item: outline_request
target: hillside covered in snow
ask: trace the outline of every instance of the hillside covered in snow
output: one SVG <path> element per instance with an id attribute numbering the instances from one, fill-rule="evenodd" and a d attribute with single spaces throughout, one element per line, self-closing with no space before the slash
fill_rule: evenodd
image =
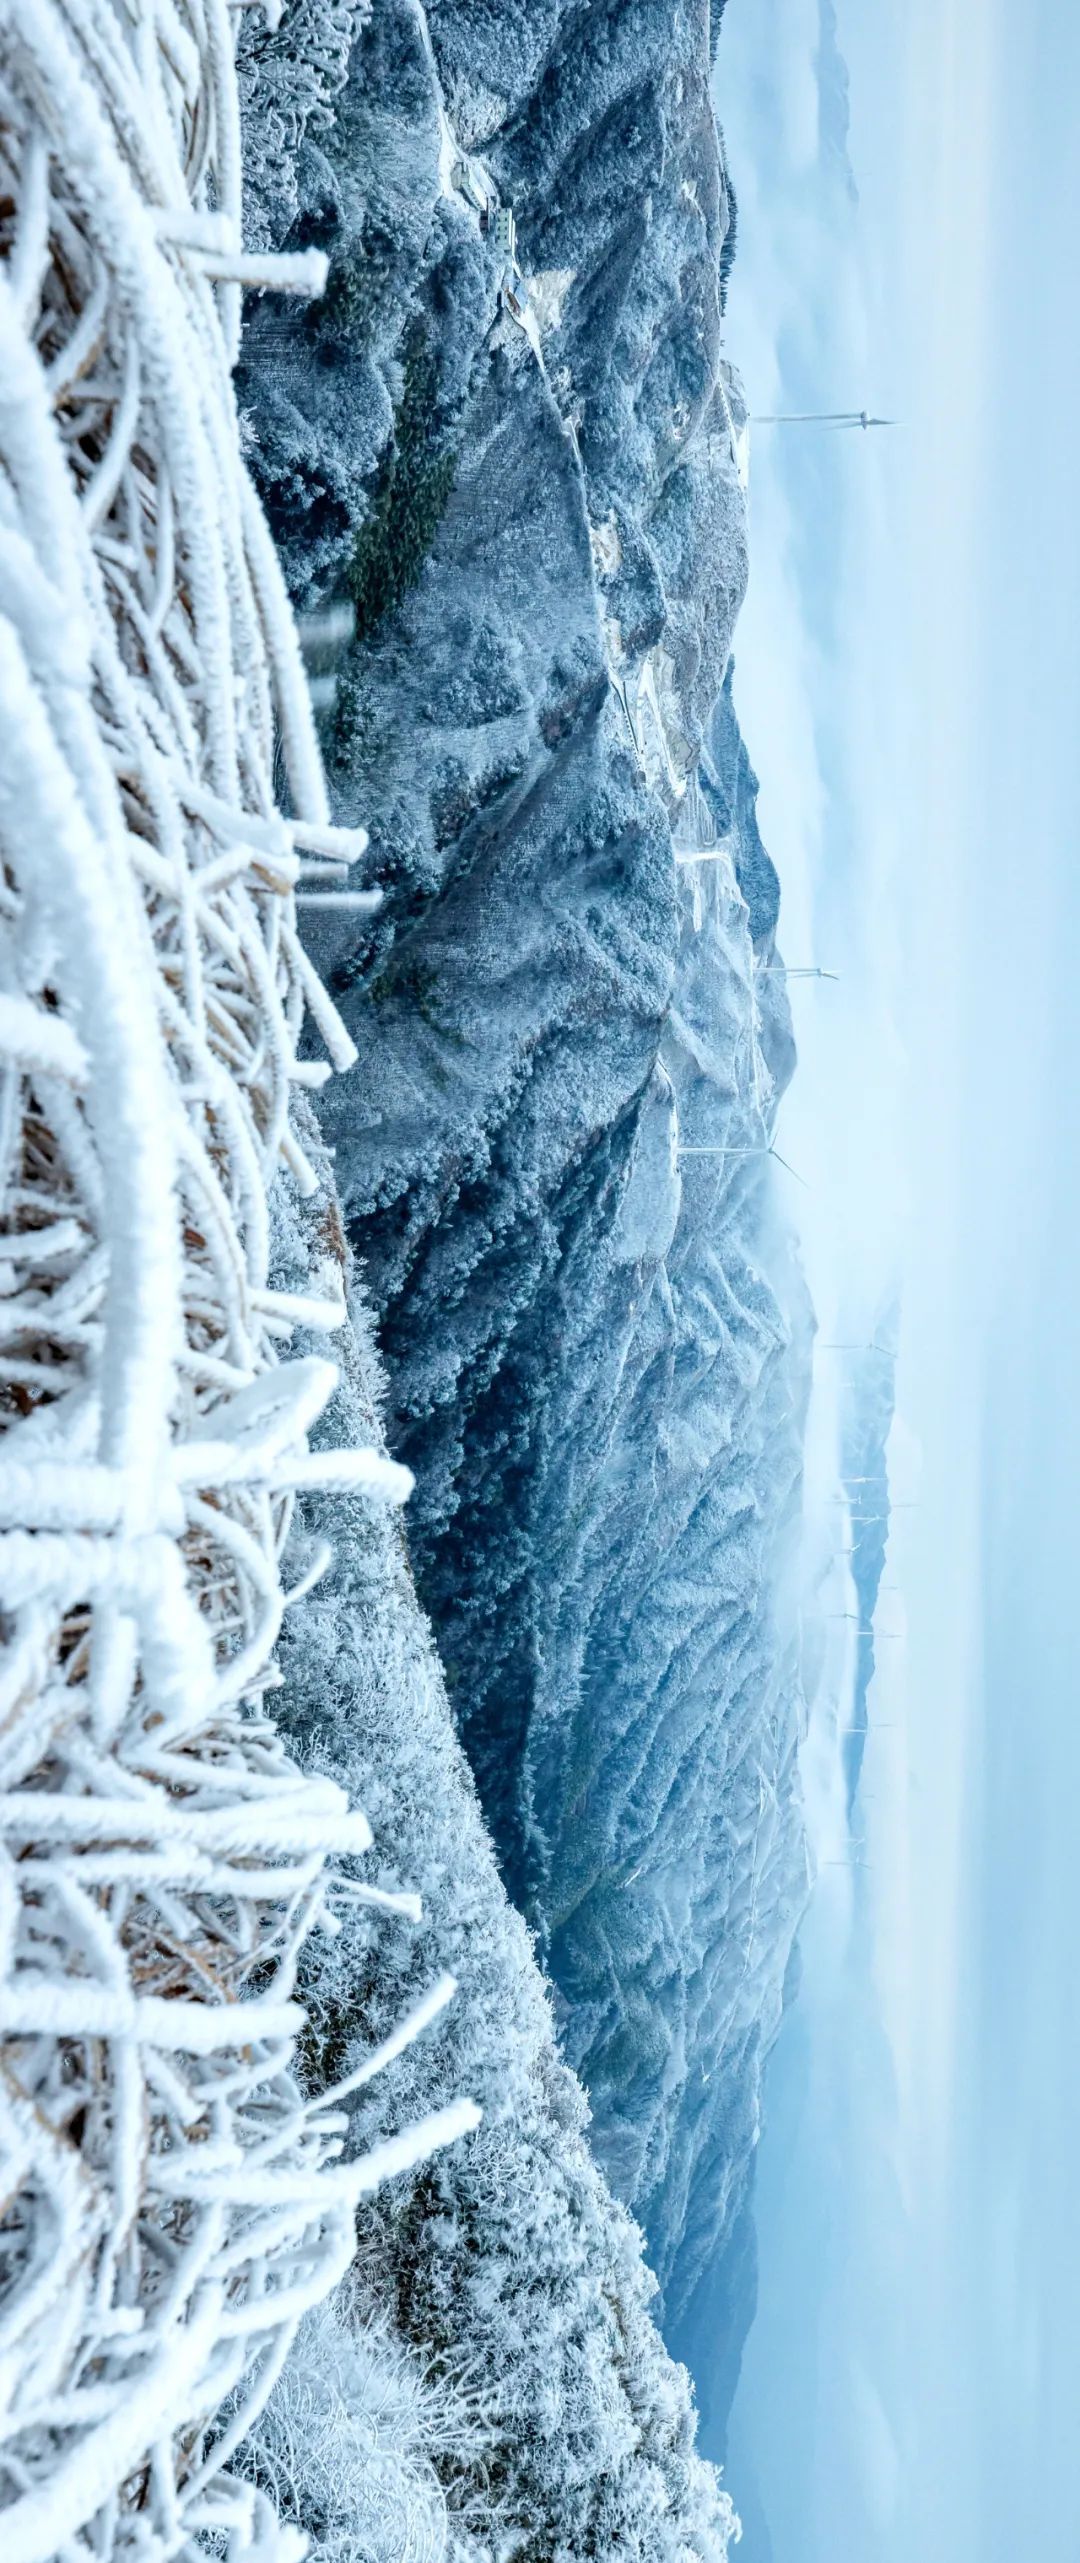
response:
<path id="1" fill-rule="evenodd" d="M 400 2122 L 425 2123 L 446 2091 L 468 2090 L 483 2116 L 467 2140 L 388 2185 L 362 2229 L 348 2297 L 345 2343 L 387 2329 L 415 2382 L 439 2388 L 415 2435 L 463 2558 L 511 2550 L 529 2563 L 594 2554 L 652 2563 L 724 2563 L 732 2520 L 729 2499 L 695 2449 L 696 2418 L 689 2378 L 667 2355 L 653 2318 L 655 2287 L 635 2224 L 613 2197 L 590 2148 L 586 2097 L 557 2049 L 551 2002 L 523 1921 L 508 1900 L 450 1709 L 431 1632 L 419 1608 L 397 1514 L 362 1497 L 345 1503 L 313 1495 L 293 1536 L 297 1581 L 328 1534 L 335 1561 L 291 1612 L 281 1652 L 280 1724 L 303 1763 L 369 1809 L 379 1852 L 368 1879 L 385 1902 L 340 1907 L 345 1927 L 308 1957 L 302 1982 L 310 2023 L 304 2058 L 313 2089 L 336 2081 L 451 1971 L 457 1994 L 384 2077 L 363 2081 L 351 2104 L 350 2154 L 380 2147 Z M 379 1435 L 383 1380 L 369 1308 L 354 1282 L 339 1388 L 316 1434 L 334 1446 L 368 1447 Z M 305 1291 L 330 1235 L 343 1251 L 330 1170 L 312 1130 L 305 1143 L 326 1189 L 304 1206 L 281 1184 L 274 1199 L 275 1279 L 290 1296 Z M 297 2517 L 327 2551 L 327 2522 L 302 2467 Z M 342 2544 L 358 2528 L 336 2488 Z M 287 2373 L 284 2399 L 295 2408 L 299 2380 Z M 375 2557 L 397 2552 L 387 2525 Z"/>
<path id="2" fill-rule="evenodd" d="M 0 17 L 0 648 L 6 703 L 0 771 L 0 1281 L 0 1966 L 3 1970 L 0 2269 L 0 2517 L 12 2563 L 205 2556 L 274 2563 L 612 2556 L 634 2563 L 722 2563 L 735 2525 L 726 2491 L 696 2450 L 692 2388 L 656 2328 L 641 2234 L 606 2179 L 525 1920 L 507 1895 L 414 1582 L 399 1512 L 411 1479 L 385 1449 L 386 1376 L 344 1234 L 344 1193 L 311 1111 L 336 1071 L 370 1095 L 385 1069 L 362 1057 L 304 948 L 375 913 L 349 871 L 386 868 L 384 843 L 334 821 L 283 576 L 244 462 L 232 385 L 245 287 L 262 315 L 336 291 L 331 262 L 312 241 L 242 246 L 238 106 L 227 17 L 197 0 L 16 0 Z M 326 138 L 335 89 L 352 72 L 362 13 L 299 5 L 263 64 L 280 186 L 292 184 L 281 136 Z M 671 1147 L 648 1162 L 647 1204 L 678 1189 Z M 741 893 L 728 882 L 717 913 L 742 951 Z M 460 1584 L 485 1606 L 485 1560 L 475 1555 Z"/>
<path id="3" fill-rule="evenodd" d="M 250 23 L 241 51 L 251 248 L 321 249 L 330 261 L 326 296 L 306 311 L 250 300 L 238 379 L 247 449 L 297 606 L 315 633 L 354 632 L 322 661 L 322 733 L 337 817 L 366 819 L 385 899 L 373 920 L 307 908 L 304 929 L 359 1051 L 359 1066 L 317 1100 L 349 1235 L 371 1293 L 387 1375 L 389 1447 L 415 1471 L 410 1550 L 504 1879 L 552 1974 L 562 2046 L 589 2089 L 598 2158 L 646 2230 L 670 2339 L 702 2346 L 693 2303 L 702 2273 L 730 2263 L 730 2339 L 705 2341 L 710 2370 L 729 2379 L 754 2296 L 750 2194 L 763 2071 L 806 1877 L 795 1768 L 800 1702 L 790 1578 L 811 1322 L 775 1196 L 770 1134 L 794 1055 L 777 944 L 778 880 L 762 845 L 730 688 L 732 636 L 747 574 L 745 406 L 723 352 L 723 300 L 735 211 L 709 90 L 720 12 L 663 0 L 491 7 L 486 0 L 341 0 L 326 22 L 299 0 L 272 36 Z"/>

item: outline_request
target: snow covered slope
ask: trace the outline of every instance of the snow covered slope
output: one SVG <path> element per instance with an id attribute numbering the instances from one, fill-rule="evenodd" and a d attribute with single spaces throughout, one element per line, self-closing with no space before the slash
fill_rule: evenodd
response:
<path id="1" fill-rule="evenodd" d="M 721 298 L 731 201 L 709 97 L 711 26 L 704 0 L 530 0 L 379 0 L 370 16 L 340 1 L 333 63 L 318 60 L 306 4 L 269 37 L 249 29 L 245 71 L 254 240 L 326 249 L 331 281 L 318 314 L 250 307 L 240 376 L 251 458 L 301 606 L 351 603 L 357 620 L 324 727 L 338 814 L 368 818 L 388 899 L 371 927 L 306 915 L 361 1060 L 321 1107 L 351 1237 L 365 1261 L 389 1373 L 389 1441 L 418 1477 L 409 1541 L 510 1893 L 535 1925 L 558 1990 L 562 2035 L 592 2094 L 596 2149 L 646 2227 L 676 2338 L 702 2269 L 743 2237 L 761 2082 L 805 1873 L 793 1767 L 800 1703 L 785 1579 L 796 1508 L 809 1315 L 776 1209 L 768 1140 L 793 1049 L 774 941 L 778 898 L 725 678 L 747 569 L 742 395 L 723 358 Z M 499 207 L 516 219 L 517 273 Z"/>
<path id="2" fill-rule="evenodd" d="M 439 2160 L 390 2184 L 361 2234 L 345 2333 L 363 2344 L 388 2319 L 430 2383 L 449 2391 L 441 2429 L 420 2413 L 417 2437 L 443 2484 L 453 2534 L 470 2557 L 512 2552 L 527 2563 L 600 2555 L 632 2563 L 724 2563 L 732 2521 L 728 2498 L 697 2453 L 690 2381 L 667 2355 L 649 2309 L 655 2285 L 643 2261 L 641 2236 L 611 2193 L 587 2143 L 585 2096 L 557 2052 L 549 1999 L 523 1922 L 506 1897 L 406 1557 L 400 1518 L 362 1498 L 343 1506 L 312 1498 L 294 1543 L 298 1579 L 325 1531 L 335 1542 L 334 1566 L 289 1616 L 279 1714 L 302 1759 L 370 1808 L 381 1864 L 363 1874 L 389 1900 L 386 1907 L 342 1900 L 340 1936 L 311 1950 L 302 1985 L 312 2024 L 306 2056 L 315 2087 L 349 2074 L 448 1967 L 459 1981 L 455 2001 L 379 2082 L 364 2082 L 351 2103 L 350 2153 L 377 2146 L 402 2119 L 425 2118 L 442 2091 L 468 2087 L 484 2111 L 480 2128 Z M 367 1305 L 353 1293 L 354 1331 L 340 1340 L 343 1379 L 320 1430 L 335 1444 L 370 1444 L 384 1383 Z M 289 1292 L 303 1291 L 330 1238 L 343 1246 L 332 1190 L 302 1208 L 281 1188 L 276 1205 L 276 1280 Z M 324 2549 L 318 2485 L 300 2465 L 297 2516 Z M 344 2553 L 353 2551 L 364 2508 L 339 2520 Z M 408 1920 L 392 1901 L 420 1889 L 423 1918 Z M 339 2467 L 349 2464 L 349 2434 L 338 2426 Z M 310 1137 L 308 1151 L 328 1186 L 331 1174 Z M 305 2350 L 315 2387 L 320 2357 Z"/>

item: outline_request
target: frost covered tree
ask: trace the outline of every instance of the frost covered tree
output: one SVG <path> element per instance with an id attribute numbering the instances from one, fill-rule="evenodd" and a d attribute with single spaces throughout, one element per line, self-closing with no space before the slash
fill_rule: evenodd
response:
<path id="1" fill-rule="evenodd" d="M 266 1709 L 285 1596 L 280 1567 L 298 1485 L 400 1496 L 407 1482 L 371 1449 L 312 1454 L 306 1437 L 336 1375 L 322 1352 L 285 1359 L 298 1319 L 322 1336 L 345 1312 L 320 1284 L 296 1305 L 269 1282 L 267 1186 L 278 1168 L 301 1194 L 314 1180 L 290 1114 L 293 1097 L 351 1054 L 296 936 L 295 889 L 307 872 L 334 879 L 356 847 L 332 831 L 295 639 L 272 549 L 242 468 L 230 379 L 243 281 L 310 291 L 321 262 L 240 257 L 238 122 L 229 13 L 217 0 L 1 0 L 0 37 L 0 1968 L 0 2510 L 6 2563 L 196 2554 L 225 2539 L 231 2557 L 296 2554 L 265 2488 L 229 2469 L 305 2316 L 349 2262 L 357 2203 L 383 2176 L 474 2121 L 466 2104 L 342 2163 L 345 2122 L 332 2092 L 304 2097 L 294 2071 L 297 1962 L 314 1927 L 331 1929 L 326 1856 L 363 1857 L 371 1834 L 338 1785 L 297 1771 Z M 281 737 L 293 817 L 277 812 L 270 778 Z M 307 1010 L 330 1062 L 300 1061 Z"/>

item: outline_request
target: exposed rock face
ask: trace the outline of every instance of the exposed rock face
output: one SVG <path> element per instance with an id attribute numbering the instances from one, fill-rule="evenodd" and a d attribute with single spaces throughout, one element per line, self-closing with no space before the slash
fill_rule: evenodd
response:
<path id="1" fill-rule="evenodd" d="M 418 1475 L 409 1524 L 416 1570 L 509 1889 L 537 1929 L 557 1987 L 565 2046 L 591 2092 L 598 2152 L 647 2230 L 675 2335 L 703 2267 L 727 2247 L 747 2198 L 760 2084 L 805 1872 L 793 1767 L 800 1698 L 783 1582 L 798 1494 L 808 1312 L 773 1203 L 768 1135 L 793 1054 L 782 978 L 773 961 L 778 898 L 725 678 L 746 572 L 742 399 L 721 355 L 721 268 L 731 206 L 709 94 L 711 24 L 705 0 L 432 0 L 378 0 L 369 23 L 339 0 L 331 70 L 315 68 L 306 7 L 248 45 L 249 131 L 257 235 L 323 243 L 333 259 L 326 302 L 308 314 L 252 313 L 242 382 L 255 463 L 297 601 L 309 609 L 351 596 L 358 620 L 326 726 L 339 809 L 371 826 L 388 900 L 372 928 L 315 919 L 312 937 L 361 1053 L 323 1113 L 348 1223 L 380 1316 L 392 1445 Z M 480 205 L 487 189 L 515 212 L 523 289 Z M 275 104 L 291 43 L 303 58 L 292 127 Z"/>

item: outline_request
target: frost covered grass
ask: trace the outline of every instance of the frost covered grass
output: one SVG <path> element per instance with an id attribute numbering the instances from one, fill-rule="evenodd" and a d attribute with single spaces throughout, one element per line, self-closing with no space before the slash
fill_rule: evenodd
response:
<path id="1" fill-rule="evenodd" d="M 242 281 L 309 289 L 322 263 L 244 259 L 240 249 L 238 120 L 229 17 L 216 0 L 0 0 L 0 1421 L 0 2151 L 0 2511 L 7 2563 L 192 2555 L 223 2539 L 232 2558 L 297 2554 L 265 2488 L 228 2470 L 304 2318 L 350 2262 L 358 2200 L 476 2119 L 465 2103 L 343 2163 L 341 2093 L 303 2095 L 294 2072 L 297 1967 L 311 1931 L 338 1928 L 326 1897 L 327 1856 L 365 1854 L 371 1831 L 335 1782 L 301 1775 L 267 1714 L 296 1488 L 351 1487 L 393 1502 L 409 1483 L 377 1450 L 310 1450 L 307 1436 L 337 1375 L 319 1347 L 345 1313 L 331 1265 L 298 1301 L 270 1284 L 267 1186 L 278 1169 L 301 1195 L 316 1182 L 295 1129 L 293 1099 L 353 1053 L 297 939 L 293 892 L 305 875 L 334 881 L 359 842 L 332 830 L 294 631 L 270 542 L 242 467 L 230 381 Z M 411 2034 L 398 2023 L 354 2079 L 364 2084 Z M 282 738 L 293 816 L 274 809 L 275 738 Z M 305 1359 L 283 1359 L 298 1321 L 316 1332 Z M 329 1058 L 300 1061 L 305 1014 Z"/>

